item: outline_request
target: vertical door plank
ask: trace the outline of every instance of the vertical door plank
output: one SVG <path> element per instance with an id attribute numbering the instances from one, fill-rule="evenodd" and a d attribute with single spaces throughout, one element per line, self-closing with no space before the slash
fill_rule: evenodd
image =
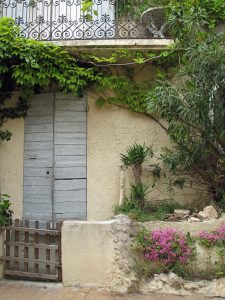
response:
<path id="1" fill-rule="evenodd" d="M 54 143 L 55 153 L 55 177 L 54 188 L 54 209 L 56 221 L 67 219 L 86 219 L 86 179 L 87 175 L 86 168 L 86 148 L 87 116 L 86 109 L 87 101 L 85 97 L 81 98 L 65 95 L 64 96 L 60 95 L 60 100 L 56 93 L 55 106 L 55 117 L 54 121 L 55 135 Z M 80 186 L 82 184 L 83 188 L 74 188 L 74 186 Z"/>
<path id="2" fill-rule="evenodd" d="M 51 220 L 52 216 L 52 198 L 53 166 L 53 140 L 54 98 L 54 93 L 44 93 L 39 95 L 35 95 L 31 100 L 29 109 L 28 110 L 28 117 L 25 121 L 25 131 L 24 154 L 24 208 L 23 217 L 35 220 Z M 34 204 L 34 199 L 38 194 L 39 196 Z"/>

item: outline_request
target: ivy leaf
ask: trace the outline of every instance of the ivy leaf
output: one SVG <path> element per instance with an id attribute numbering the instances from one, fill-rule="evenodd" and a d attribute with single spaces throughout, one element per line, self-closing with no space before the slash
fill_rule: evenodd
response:
<path id="1" fill-rule="evenodd" d="M 90 10 L 93 4 L 94 3 L 90 0 L 84 0 L 82 3 L 81 11 L 84 12 L 86 12 Z"/>
<path id="2" fill-rule="evenodd" d="M 141 58 L 135 58 L 133 59 L 135 63 L 136 62 L 138 64 L 143 64 L 145 61 L 145 59 L 140 57 Z"/>

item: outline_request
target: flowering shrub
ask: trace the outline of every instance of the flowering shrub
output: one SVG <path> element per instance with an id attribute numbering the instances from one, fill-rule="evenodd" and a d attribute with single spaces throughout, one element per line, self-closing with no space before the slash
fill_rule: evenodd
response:
<path id="1" fill-rule="evenodd" d="M 211 232 L 203 231 L 198 234 L 199 241 L 204 245 L 208 247 L 215 245 L 221 244 L 222 243 L 220 242 L 225 243 L 225 225 L 223 225 L 216 230 Z"/>
<path id="2" fill-rule="evenodd" d="M 143 231 L 137 238 L 139 244 L 142 248 L 144 259 L 152 261 L 156 261 L 160 262 L 167 267 L 174 267 L 177 263 L 181 264 L 185 264 L 193 253 L 193 243 L 189 234 L 186 236 L 176 229 L 174 228 L 167 228 L 165 229 L 157 229 L 151 232 Z"/>
<path id="3" fill-rule="evenodd" d="M 191 237 L 189 233 L 186 235 L 174 228 L 156 229 L 150 232 L 145 229 L 139 232 L 136 237 L 135 240 L 136 257 L 134 259 L 134 267 L 136 272 L 139 277 L 148 277 L 158 273 L 165 272 L 167 273 L 171 271 L 184 278 L 189 279 L 210 279 L 224 277 L 225 275 L 225 223 L 216 230 L 211 232 L 203 231 L 192 237 Z M 199 253 L 199 247 L 195 246 L 204 246 L 211 249 L 201 249 Z M 198 263 L 204 258 L 205 260 L 202 266 Z"/>

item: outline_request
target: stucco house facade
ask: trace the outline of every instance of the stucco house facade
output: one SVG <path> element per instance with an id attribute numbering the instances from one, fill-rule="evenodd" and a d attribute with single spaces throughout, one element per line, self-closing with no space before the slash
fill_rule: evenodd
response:
<path id="1" fill-rule="evenodd" d="M 168 138 L 162 128 L 152 120 L 141 114 L 132 113 L 126 109 L 112 105 L 106 105 L 100 109 L 94 104 L 98 97 L 88 89 L 83 99 L 70 94 L 64 95 L 56 89 L 44 91 L 31 99 L 30 108 L 25 119 L 19 119 L 8 121 L 3 127 L 13 133 L 12 140 L 0 144 L 0 192 L 10 195 L 15 218 L 52 221 L 65 220 L 107 220 L 113 216 L 113 206 L 118 203 L 129 188 L 130 174 L 121 170 L 120 153 L 124 153 L 125 149 L 134 142 L 143 143 L 153 146 L 156 152 L 164 145 L 169 143 Z M 172 41 L 153 34 L 141 23 L 130 19 L 121 21 L 116 12 L 123 4 L 119 1 L 96 1 L 94 7 L 98 14 L 93 14 L 93 19 L 88 21 L 83 19 L 80 2 L 71 4 L 60 1 L 47 6 L 45 2 L 36 2 L 26 9 L 23 3 L 16 3 L 17 10 L 6 0 L 2 4 L 2 15 L 14 18 L 21 27 L 24 36 L 56 44 L 65 48 L 72 53 L 76 51 L 89 53 L 94 50 L 106 54 L 117 49 L 125 49 L 145 51 L 166 49 Z M 149 63 L 137 76 L 136 80 L 147 79 L 150 83 L 157 72 L 157 68 Z M 175 195 L 176 201 L 188 201 L 199 196 L 190 190 L 186 190 Z M 169 200 L 172 196 L 166 193 L 162 182 L 161 189 L 155 191 L 150 195 L 153 201 L 165 199 Z M 148 166 L 146 166 L 145 178 L 149 180 Z M 17 93 L 11 98 L 11 102 L 15 100 Z"/>
<path id="2" fill-rule="evenodd" d="M 63 93 L 55 86 L 38 92 L 30 100 L 30 105 L 25 119 L 7 120 L 2 129 L 9 130 L 12 134 L 10 141 L 0 143 L 0 194 L 9 194 L 12 205 L 14 224 L 0 233 L 0 279 L 5 275 L 39 279 L 62 281 L 65 286 L 77 285 L 106 287 L 115 290 L 127 291 L 135 280 L 130 253 L 132 224 L 129 218 L 118 216 L 114 218 L 113 206 L 122 202 L 129 191 L 133 178 L 131 170 L 123 170 L 120 155 L 134 142 L 151 146 L 156 154 L 160 154 L 161 147 L 171 145 L 166 132 L 158 123 L 144 114 L 132 112 L 125 107 L 109 104 L 99 108 L 96 104 L 99 94 L 88 88 L 82 97 Z M 146 25 L 146 18 L 135 19 L 131 16 L 121 16 L 126 0 L 95 0 L 90 12 L 91 19 L 85 17 L 82 8 L 82 1 L 19 1 L 3 0 L 0 6 L 0 16 L 12 17 L 22 29 L 22 35 L 26 38 L 37 39 L 44 43 L 53 43 L 64 48 L 71 53 L 87 54 L 96 53 L 102 57 L 108 56 L 118 49 L 125 49 L 144 52 L 165 50 L 173 42 L 162 33 L 162 25 L 148 12 L 150 23 Z M 202 197 L 191 186 L 173 193 L 168 191 L 165 181 L 161 179 L 148 195 L 148 200 L 157 205 L 157 201 L 174 201 L 182 203 L 190 203 Z M 135 81 L 153 82 L 161 66 L 149 62 L 145 65 L 133 64 Z M 185 221 L 180 228 L 180 223 L 170 223 L 175 227 L 194 234 L 202 224 L 191 224 Z M 152 183 L 151 163 L 147 162 L 143 167 L 143 182 Z M 168 223 L 155 221 L 149 224 L 149 228 L 164 228 Z M 7 105 L 13 105 L 19 95 L 19 91 L 15 91 Z M 207 229 L 218 227 L 216 222 L 208 225 Z M 115 72 L 121 74 L 124 70 L 118 65 Z"/>

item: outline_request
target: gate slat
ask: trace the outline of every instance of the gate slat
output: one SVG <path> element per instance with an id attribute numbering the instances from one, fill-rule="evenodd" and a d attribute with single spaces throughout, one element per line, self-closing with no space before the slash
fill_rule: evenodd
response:
<path id="1" fill-rule="evenodd" d="M 42 248 L 47 249 L 45 248 L 52 250 L 57 250 L 58 248 L 58 246 L 57 245 L 53 245 L 39 244 L 35 242 L 34 244 L 32 243 L 25 243 L 20 241 L 18 242 L 12 241 L 10 242 L 6 241 L 5 244 L 6 245 L 24 246 L 26 245 L 29 246 L 33 246 L 35 243 L 35 248 Z"/>
<path id="2" fill-rule="evenodd" d="M 56 250 L 55 254 L 58 259 L 59 265 L 57 269 L 57 273 L 58 275 L 59 281 L 62 281 L 62 267 L 60 261 L 61 263 L 61 254 L 62 256 L 61 250 L 62 252 L 61 243 L 61 234 L 62 222 L 58 222 L 60 223 L 57 223 L 56 228 L 58 231 L 59 232 L 58 237 L 58 250 Z"/>
<path id="3" fill-rule="evenodd" d="M 12 234 L 11 244 L 11 248 L 13 248 L 13 242 L 18 242 L 20 238 L 20 232 L 16 230 L 14 231 L 14 235 Z M 14 257 L 19 257 L 20 253 L 20 249 L 19 246 L 15 245 L 14 248 L 14 252 L 13 252 Z M 19 271 L 19 267 L 20 267 L 19 261 L 14 260 L 16 261 L 14 261 L 14 266 L 15 270 Z M 20 225 L 20 221 L 21 220 L 17 219 L 15 221 L 15 227 L 19 227 Z"/>
<path id="4" fill-rule="evenodd" d="M 47 264 L 52 264 L 59 267 L 60 263 L 55 261 L 49 261 L 51 260 L 46 261 L 44 258 L 44 260 L 36 259 L 25 258 L 17 257 L 4 256 L 3 255 L 2 260 L 6 261 L 9 260 L 13 262 L 16 261 L 20 262 L 19 261 L 23 262 L 27 264 L 30 262 L 35 262 L 35 263 L 39 262 L 45 264 L 46 264 L 47 261 Z M 45 273 L 46 272 L 42 273 L 45 274 Z M 27 270 L 26 272 L 28 272 Z"/>
<path id="5" fill-rule="evenodd" d="M 46 248 L 45 253 L 46 251 L 45 255 L 46 253 L 46 274 L 50 275 L 50 264 L 47 263 L 51 260 L 50 253 L 50 249 Z M 46 244 L 49 245 L 50 243 L 50 238 L 49 234 L 46 234 Z M 50 222 L 47 222 L 46 225 L 46 230 L 49 230 L 50 228 Z"/>
<path id="6" fill-rule="evenodd" d="M 38 233 L 34 233 L 34 241 L 35 245 L 34 252 L 34 259 L 38 259 L 39 257 L 39 251 L 40 247 L 39 249 L 40 246 L 39 241 L 39 237 Z M 35 273 L 39 273 L 39 265 L 38 263 L 34 263 L 34 271 Z M 39 227 L 39 221 L 35 221 L 35 229 L 38 229 Z"/>
<path id="7" fill-rule="evenodd" d="M 7 246 L 6 244 L 5 250 L 6 256 L 10 256 L 10 234 L 11 233 L 10 230 L 6 229 L 6 241 L 9 242 L 9 243 Z M 10 260 L 6 261 L 5 266 L 5 268 L 10 269 L 10 261 L 8 261 Z"/>
<path id="8" fill-rule="evenodd" d="M 52 275 L 36 273 L 32 273 L 19 271 L 9 270 L 7 270 L 3 273 L 6 275 L 10 275 L 8 276 L 27 278 L 33 279 L 48 280 L 52 280 L 56 281 L 58 280 L 58 276 L 56 275 Z"/>
<path id="9" fill-rule="evenodd" d="M 28 272 L 29 268 L 29 248 L 27 244 L 29 243 L 29 231 L 27 231 L 27 228 L 29 228 L 29 220 L 25 220 L 24 222 L 25 232 L 25 238 L 24 255 L 24 259 L 28 259 L 26 261 L 24 260 L 23 259 L 24 263 L 24 271 L 27 272 Z"/>
<path id="10" fill-rule="evenodd" d="M 58 231 L 56 230 L 48 230 L 42 229 L 30 228 L 26 228 L 26 232 L 33 233 L 45 234 L 48 233 L 50 235 L 56 235 L 56 236 L 58 235 Z M 11 226 L 7 226 L 9 227 L 4 227 L 1 229 L 15 230 L 25 232 L 24 227 L 19 227 Z"/>

